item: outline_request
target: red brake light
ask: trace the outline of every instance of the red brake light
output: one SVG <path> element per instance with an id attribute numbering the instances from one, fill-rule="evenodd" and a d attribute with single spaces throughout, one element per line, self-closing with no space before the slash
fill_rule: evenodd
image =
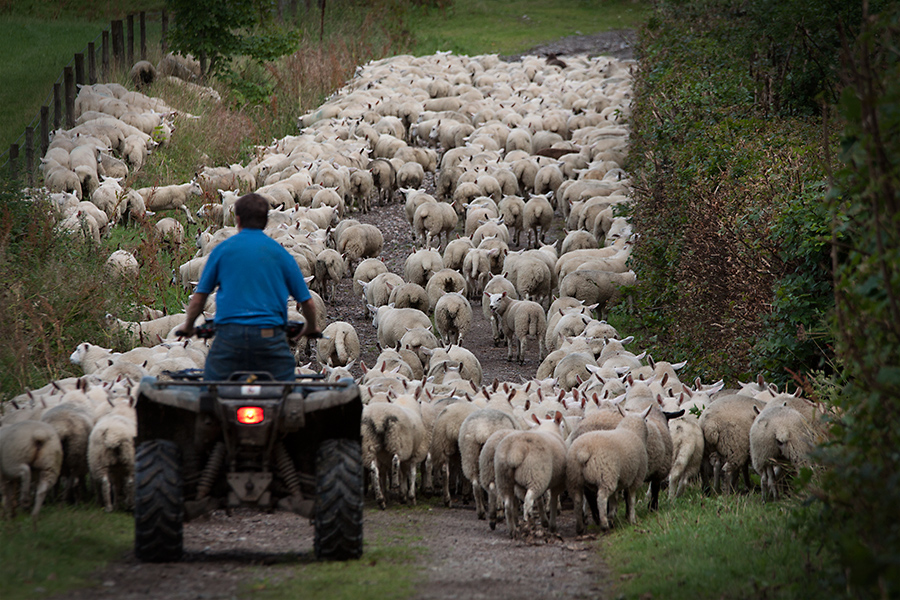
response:
<path id="1" fill-rule="evenodd" d="M 260 407 L 247 406 L 245 407 L 238 408 L 237 413 L 237 421 L 242 424 L 247 424 L 249 425 L 261 423 L 264 419 L 264 410 Z"/>

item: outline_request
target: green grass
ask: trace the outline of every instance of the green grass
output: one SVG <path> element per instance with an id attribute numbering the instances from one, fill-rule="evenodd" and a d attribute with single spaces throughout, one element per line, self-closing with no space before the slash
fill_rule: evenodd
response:
<path id="1" fill-rule="evenodd" d="M 409 16 L 409 25 L 416 38 L 414 53 L 418 55 L 429 54 L 439 50 L 468 54 L 496 53 L 509 54 L 525 50 L 538 44 L 565 36 L 586 35 L 608 30 L 636 27 L 649 13 L 649 3 L 618 0 L 601 2 L 550 0 L 517 0 L 506 2 L 490 2 L 482 0 L 456 0 L 444 9 L 411 9 Z"/>
<path id="2" fill-rule="evenodd" d="M 621 525 L 603 540 L 601 554 L 613 572 L 616 598 L 665 598 L 669 600 L 708 598 L 777 598 L 786 599 L 815 597 L 816 581 L 812 575 L 820 559 L 794 535 L 788 526 L 795 503 L 789 500 L 764 504 L 758 494 L 705 497 L 695 488 L 672 504 L 662 499 L 660 512 L 652 515 L 639 512 L 636 526 Z"/>
<path id="3" fill-rule="evenodd" d="M 0 108 L 0 164 L 5 163 L 10 144 L 20 144 L 20 155 L 24 157 L 24 130 L 29 124 L 35 127 L 36 137 L 39 133 L 41 105 L 50 105 L 51 129 L 53 117 L 53 83 L 58 81 L 62 82 L 63 69 L 68 65 L 74 66 L 74 53 L 87 53 L 87 44 L 94 40 L 98 55 L 97 65 L 98 69 L 102 30 L 109 27 L 109 21 L 86 20 L 75 17 L 70 17 L 48 20 L 30 16 L 14 15 L 0 15 L 0 56 L 4 57 L 0 64 Z M 148 47 L 160 40 L 160 25 L 158 20 L 151 20 L 148 15 L 147 24 Z M 135 18 L 135 53 L 139 56 L 139 24 Z M 85 56 L 85 71 L 88 66 Z"/>
<path id="4" fill-rule="evenodd" d="M 23 600 L 31 598 L 42 598 L 70 589 L 92 585 L 91 574 L 108 562 L 120 558 L 133 544 L 133 521 L 131 515 L 124 513 L 107 514 L 94 504 L 76 508 L 45 504 L 33 531 L 30 518 L 20 512 L 16 520 L 0 522 L 0 598 L 11 600 Z"/>

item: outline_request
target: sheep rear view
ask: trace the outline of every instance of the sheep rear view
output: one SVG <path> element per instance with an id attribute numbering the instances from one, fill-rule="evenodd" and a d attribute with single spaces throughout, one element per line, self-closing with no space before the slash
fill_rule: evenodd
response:
<path id="1" fill-rule="evenodd" d="M 33 479 L 37 482 L 34 498 L 34 505 L 31 514 L 33 520 L 38 516 L 46 494 L 55 484 L 61 471 L 63 458 L 63 449 L 55 429 L 49 424 L 38 421 L 26 420 L 0 427 L 0 491 L 2 491 L 4 512 L 7 518 L 13 518 L 16 508 L 16 485 L 19 485 L 19 501 L 25 508 L 29 504 Z"/>

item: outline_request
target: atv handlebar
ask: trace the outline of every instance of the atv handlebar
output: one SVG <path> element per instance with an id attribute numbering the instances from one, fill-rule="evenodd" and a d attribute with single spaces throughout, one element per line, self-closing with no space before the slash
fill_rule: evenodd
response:
<path id="1" fill-rule="evenodd" d="M 194 329 L 193 335 L 202 339 L 210 339 L 214 337 L 216 328 L 214 321 L 208 320 Z M 286 334 L 289 339 L 297 337 L 303 329 L 305 323 L 297 321 L 289 321 L 285 327 Z M 184 330 L 179 329 L 174 332 L 178 337 L 189 337 Z M 321 332 L 317 332 L 309 337 L 313 338 L 322 338 Z"/>

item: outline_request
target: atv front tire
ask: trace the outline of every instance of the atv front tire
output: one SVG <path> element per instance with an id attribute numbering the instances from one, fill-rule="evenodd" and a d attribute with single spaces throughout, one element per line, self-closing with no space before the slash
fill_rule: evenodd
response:
<path id="1" fill-rule="evenodd" d="M 316 488 L 314 553 L 318 560 L 344 560 L 360 558 L 363 548 L 363 468 L 359 441 L 344 439 L 330 439 L 324 441 L 318 449 L 316 457 Z"/>
<path id="2" fill-rule="evenodd" d="M 136 450 L 135 467 L 135 554 L 138 560 L 146 562 L 166 562 L 180 560 L 183 550 L 183 524 L 184 512 L 183 491 L 179 448 L 174 442 L 166 440 L 150 440 L 141 443 Z"/>

